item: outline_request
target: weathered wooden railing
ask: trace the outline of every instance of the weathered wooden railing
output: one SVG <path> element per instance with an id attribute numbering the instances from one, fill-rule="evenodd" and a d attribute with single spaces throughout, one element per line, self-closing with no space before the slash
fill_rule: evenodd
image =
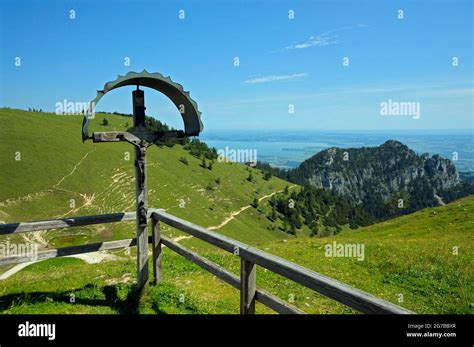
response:
<path id="1" fill-rule="evenodd" d="M 255 313 L 255 302 L 258 301 L 279 313 L 287 313 L 300 314 L 304 312 L 281 299 L 256 287 L 256 265 L 260 266 L 295 282 L 307 287 L 363 313 L 409 314 L 413 312 L 337 281 L 288 261 L 184 220 L 157 209 L 148 209 L 148 215 L 152 220 L 152 234 L 148 242 L 152 244 L 154 281 L 158 284 L 162 278 L 162 244 L 236 288 L 240 290 L 240 313 L 245 314 Z M 162 235 L 160 231 L 160 221 L 240 257 L 241 263 L 240 278 L 218 265 Z M 134 221 L 136 217 L 135 212 L 129 212 L 32 222 L 0 225 L 0 235 L 19 233 L 115 222 Z M 40 251 L 35 258 L 39 260 L 63 256 L 136 246 L 136 239 L 121 240 L 65 247 Z M 0 258 L 0 266 L 31 261 L 31 256 L 12 256 Z"/>

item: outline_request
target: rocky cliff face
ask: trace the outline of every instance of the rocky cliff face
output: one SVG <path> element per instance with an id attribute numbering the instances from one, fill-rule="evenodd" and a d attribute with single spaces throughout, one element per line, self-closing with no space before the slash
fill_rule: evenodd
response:
<path id="1" fill-rule="evenodd" d="M 353 149 L 330 148 L 315 155 L 301 164 L 298 168 L 289 173 L 289 178 L 300 183 L 308 183 L 313 186 L 330 190 L 342 195 L 351 197 L 355 201 L 369 206 L 369 210 L 383 208 L 391 199 L 403 197 L 410 201 L 412 209 L 429 206 L 433 206 L 441 202 L 446 192 L 451 190 L 460 184 L 458 172 L 452 162 L 437 155 L 429 156 L 429 154 L 418 155 L 405 145 L 396 141 L 390 140 L 378 147 L 368 147 Z"/>

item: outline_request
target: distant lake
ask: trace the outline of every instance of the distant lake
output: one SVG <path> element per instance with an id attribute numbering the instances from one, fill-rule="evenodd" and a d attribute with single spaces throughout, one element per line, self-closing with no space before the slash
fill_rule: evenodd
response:
<path id="1" fill-rule="evenodd" d="M 453 153 L 457 151 L 458 159 L 454 162 L 459 171 L 474 171 L 473 131 L 469 130 L 427 131 L 354 131 L 350 132 L 328 131 L 244 131 L 204 132 L 199 138 L 215 149 L 246 149 L 257 150 L 257 159 L 282 168 L 293 168 L 298 166 L 301 162 L 319 152 L 330 147 L 354 148 L 378 146 L 390 139 L 402 142 L 419 154 L 425 153 L 438 154 L 445 158 L 453 159 Z"/>

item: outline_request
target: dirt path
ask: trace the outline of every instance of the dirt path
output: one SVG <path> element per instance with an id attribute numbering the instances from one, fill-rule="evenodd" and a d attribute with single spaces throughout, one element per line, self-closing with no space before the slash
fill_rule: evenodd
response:
<path id="1" fill-rule="evenodd" d="M 124 260 L 125 258 L 109 253 L 106 251 L 96 251 L 98 252 L 93 252 L 74 255 L 68 256 L 69 257 L 80 259 L 84 261 L 89 264 L 95 264 L 100 263 L 106 261 L 111 261 Z"/>
<path id="2" fill-rule="evenodd" d="M 37 192 L 33 193 L 26 194 L 26 195 L 15 198 L 11 198 L 0 202 L 0 206 L 5 207 L 7 207 L 13 204 L 14 204 L 26 201 L 30 201 L 38 197 L 44 196 L 44 195 L 49 192 L 53 190 L 50 189 L 44 189 L 46 190 L 41 190 Z M 4 212 L 2 211 L 2 213 L 6 213 Z"/>
<path id="3" fill-rule="evenodd" d="M 245 206 L 236 211 L 232 212 L 223 222 L 216 226 L 212 226 L 207 228 L 210 230 L 216 230 L 221 228 L 227 224 L 231 221 L 237 216 L 241 213 L 248 209 L 249 208 L 253 206 L 249 205 L 246 205 L 248 206 Z"/>
<path id="4" fill-rule="evenodd" d="M 33 193 L 29 193 L 23 196 L 15 198 L 11 198 L 0 202 L 0 206 L 6 207 L 12 204 L 17 203 L 24 201 L 30 201 L 39 197 L 43 196 L 48 193 L 54 191 L 50 188 L 47 188 Z M 70 173 L 61 178 L 56 184 L 54 184 L 52 188 L 55 189 L 67 178 L 71 176 L 87 157 L 88 155 L 96 150 L 95 148 L 88 152 L 87 152 L 73 168 Z M 5 214 L 5 212 L 1 211 L 0 212 Z"/>
<path id="5" fill-rule="evenodd" d="M 47 231 L 48 230 L 38 230 L 38 231 L 23 233 L 21 235 L 25 242 L 25 243 L 32 244 L 37 244 L 38 248 L 39 249 L 44 248 L 48 246 L 48 243 L 44 237 L 46 235 Z"/>
<path id="6" fill-rule="evenodd" d="M 206 229 L 213 230 L 217 230 L 223 227 L 244 211 L 252 207 L 251 203 L 248 205 L 244 206 L 237 210 L 233 212 L 218 225 L 209 227 Z M 265 195 L 259 198 L 258 201 L 260 202 L 266 199 L 270 198 L 276 194 L 279 193 L 283 192 L 285 190 L 280 190 L 274 192 L 270 194 Z M 173 239 L 173 241 L 178 242 L 185 239 L 189 239 L 193 237 L 194 236 L 189 235 L 187 236 L 180 236 Z M 293 185 L 288 188 L 291 189 L 297 186 Z"/>
<path id="7" fill-rule="evenodd" d="M 69 211 L 60 217 L 63 218 L 64 218 L 69 215 L 69 214 L 78 212 L 81 209 L 88 206 L 91 206 L 95 199 L 95 194 L 90 195 L 79 193 L 78 193 L 83 199 L 84 200 L 84 204 L 76 208 L 74 208 Z"/>
<path id="8" fill-rule="evenodd" d="M 175 242 L 178 242 L 185 239 L 189 239 L 193 237 L 192 235 L 187 235 L 189 236 L 183 235 L 185 236 L 179 236 L 175 238 L 173 238 L 174 243 Z"/>
<path id="9" fill-rule="evenodd" d="M 71 172 L 60 179 L 53 187 L 54 188 L 58 187 L 66 178 L 70 177 L 83 162 L 87 157 L 89 154 L 95 151 L 96 147 L 95 148 L 85 154 L 81 159 L 73 168 Z"/>
<path id="10" fill-rule="evenodd" d="M 106 251 L 99 251 L 87 253 L 68 256 L 66 257 L 71 257 L 75 258 L 80 259 L 89 264 L 95 264 L 103 262 L 112 261 L 124 260 L 125 258 L 109 253 Z M 14 266 L 2 274 L 0 276 L 0 280 L 5 280 L 12 276 L 26 267 L 37 262 L 44 261 L 42 260 L 37 260 L 18 264 Z"/>
<path id="11" fill-rule="evenodd" d="M 243 207 L 238 210 L 231 213 L 223 222 L 216 226 L 212 226 L 207 229 L 212 230 L 216 230 L 221 228 L 227 224 L 231 221 L 237 216 L 249 208 L 253 206 L 250 204 Z M 276 191 L 270 194 L 262 196 L 257 200 L 260 202 L 266 199 L 270 198 L 276 194 L 279 193 L 283 192 L 285 190 L 279 190 L 281 191 Z M 289 187 L 289 189 L 291 189 L 295 187 L 295 185 Z"/>
<path id="12" fill-rule="evenodd" d="M 32 261 L 28 262 L 22 263 L 14 266 L 2 274 L 0 276 L 0 280 L 4 280 L 10 277 L 16 273 L 20 271 L 24 268 L 34 263 L 35 263 L 35 261 Z"/>

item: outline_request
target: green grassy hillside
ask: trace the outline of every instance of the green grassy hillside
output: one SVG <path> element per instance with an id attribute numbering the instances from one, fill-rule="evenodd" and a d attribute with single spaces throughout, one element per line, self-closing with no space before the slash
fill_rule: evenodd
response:
<path id="1" fill-rule="evenodd" d="M 64 116 L 7 109 L 0 109 L 0 126 L 2 130 L 0 160 L 2 169 L 0 173 L 0 223 L 34 220 L 125 211 L 133 211 L 135 207 L 135 188 L 132 145 L 125 143 L 107 143 L 95 144 L 90 141 L 83 144 L 80 135 L 82 116 Z M 267 181 L 263 179 L 260 171 L 235 163 L 214 163 L 212 170 L 200 167 L 200 160 L 192 156 L 177 144 L 173 148 L 152 146 L 147 153 L 147 166 L 149 194 L 149 206 L 165 209 L 171 213 L 207 227 L 218 226 L 235 211 L 249 205 L 255 197 L 263 199 L 273 193 L 282 190 L 288 183 L 274 177 Z M 55 245 L 83 242 L 85 237 L 91 240 L 117 239 L 134 236 L 133 222 L 126 225 L 94 226 L 46 233 L 45 237 Z M 276 240 L 288 236 L 284 233 L 267 230 L 268 221 L 255 217 L 250 224 L 226 228 L 226 233 L 236 238 L 242 234 L 243 239 L 247 239 L 245 227 L 252 227 L 253 242 Z M 109 131 L 126 129 L 131 119 L 122 116 L 97 114 L 90 131 Z M 250 170 L 254 178 L 253 182 L 246 181 Z M 108 126 L 99 125 L 105 116 L 108 121 Z M 183 156 L 190 164 L 186 165 L 178 160 Z"/>
<path id="2" fill-rule="evenodd" d="M 255 197 L 260 198 L 261 208 L 265 210 L 269 195 L 284 188 L 289 183 L 275 178 L 265 181 L 260 172 L 238 164 L 215 164 L 212 171 L 199 166 L 200 161 L 179 146 L 150 149 L 148 159 L 150 206 L 165 208 L 171 213 L 248 243 L 412 310 L 422 313 L 473 313 L 474 293 L 473 282 L 474 195 L 441 207 L 431 208 L 378 224 L 354 230 L 345 227 L 339 235 L 324 238 L 310 237 L 303 231 L 295 237 L 269 228 L 271 224 L 264 214 L 249 205 Z M 134 210 L 133 150 L 128 144 L 82 144 L 79 135 L 81 119 L 75 116 L 59 116 L 0 109 L 1 130 L 0 219 L 5 223 L 58 217 Z M 239 292 L 166 248 L 163 260 L 164 282 L 157 286 L 149 286 L 141 299 L 134 295 L 135 257 L 124 249 L 110 252 L 107 259 L 98 264 L 90 264 L 76 258 L 58 258 L 32 264 L 8 278 L 0 281 L 0 312 L 8 313 L 238 313 Z M 0 239 L 23 242 L 27 240 L 54 246 L 133 237 L 135 232 L 133 222 L 35 233 Z M 354 313 L 346 307 L 258 267 L 257 285 L 311 313 Z M 183 234 L 166 227 L 163 233 L 238 274 L 239 258 L 191 238 L 181 238 Z M 365 248 L 365 259 L 325 257 L 325 245 L 333 242 L 362 244 Z M 106 115 L 110 125 L 105 127 L 98 124 L 103 116 L 99 115 L 93 127 L 104 130 L 124 129 L 127 118 Z M 255 179 L 254 183 L 246 181 L 250 169 Z M 270 313 L 265 307 L 257 305 L 257 312 Z M 15 152 L 21 152 L 21 161 L 15 161 Z M 186 157 L 190 165 L 180 162 L 179 157 Z M 128 150 L 131 156 L 130 162 L 123 158 Z M 75 199 L 76 206 L 71 208 L 70 199 Z M 185 201 L 184 209 L 180 207 L 181 198 Z"/>
<path id="3" fill-rule="evenodd" d="M 428 209 L 379 224 L 353 231 L 344 231 L 338 235 L 326 238 L 301 237 L 290 240 L 280 240 L 264 247 L 265 251 L 278 255 L 397 304 L 420 313 L 473 313 L 474 287 L 472 266 L 473 256 L 473 219 L 474 197 L 470 196 L 446 206 Z M 133 254 L 128 254 L 122 250 L 113 252 L 115 259 L 97 264 L 86 264 L 82 260 L 70 258 L 53 259 L 33 264 L 0 283 L 2 297 L 0 309 L 3 313 L 232 313 L 238 313 L 239 298 L 238 291 L 166 248 L 163 260 L 164 283 L 148 287 L 145 295 L 139 301 L 133 294 L 133 284 L 135 273 L 135 260 Z M 260 268 L 257 273 L 257 285 L 287 300 L 294 300 L 293 304 L 309 313 L 355 313 L 344 306 Z M 324 245 L 334 241 L 341 243 L 361 243 L 365 245 L 365 259 L 361 262 L 354 258 L 330 258 L 325 256 Z M 199 249 L 201 254 L 238 274 L 239 264 L 237 257 L 217 249 Z M 269 309 L 257 304 L 257 313 L 271 313 Z M 243 214 L 228 224 L 240 224 L 240 220 L 251 216 Z M 180 241 L 196 248 L 189 244 L 192 240 L 187 239 Z M 70 304 L 72 294 L 76 303 Z M 458 247 L 457 256 L 452 247 Z"/>

